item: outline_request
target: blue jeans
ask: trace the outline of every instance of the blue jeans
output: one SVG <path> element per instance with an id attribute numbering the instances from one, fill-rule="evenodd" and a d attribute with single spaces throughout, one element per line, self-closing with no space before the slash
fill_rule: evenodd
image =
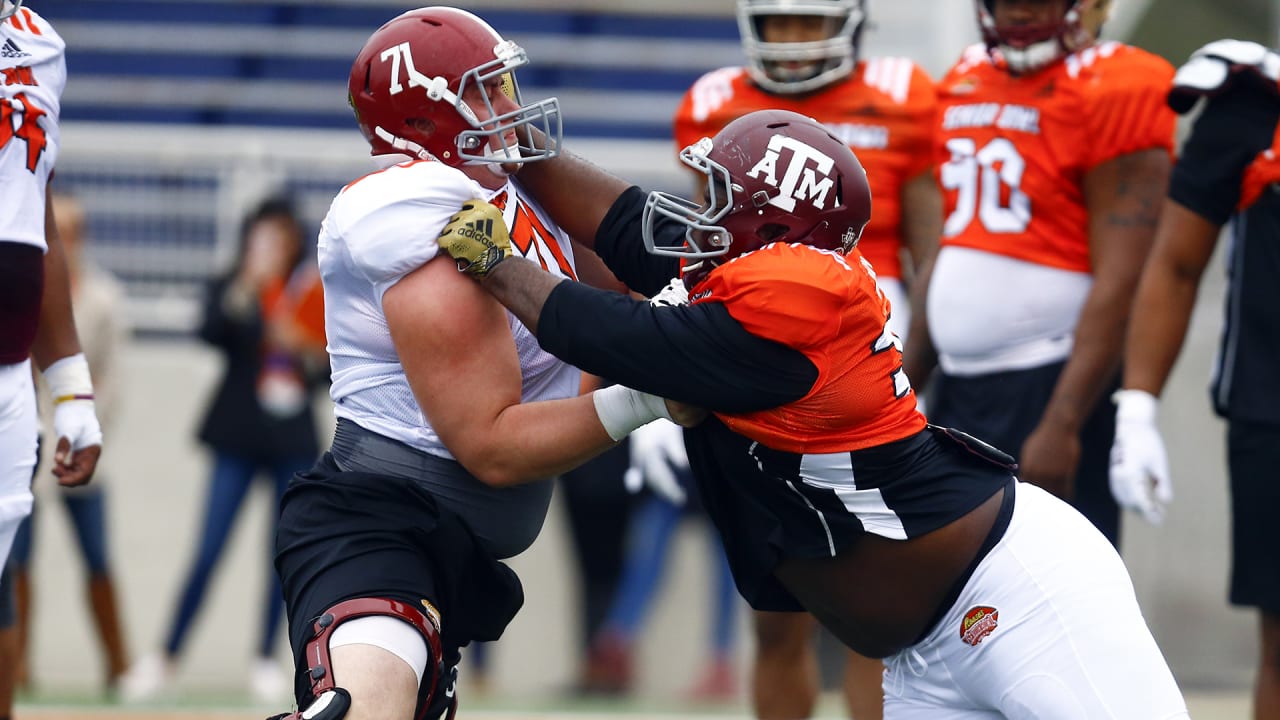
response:
<path id="1" fill-rule="evenodd" d="M 634 638 L 643 622 L 651 600 L 660 585 L 671 539 L 686 509 L 649 495 L 636 510 L 630 521 L 627 552 L 624 562 L 622 578 L 604 626 L 605 630 L 618 633 L 629 640 Z M 732 649 L 738 596 L 726 557 L 718 537 L 714 537 L 712 544 L 715 568 L 715 586 L 713 590 L 712 634 L 711 641 L 713 652 L 718 656 L 727 655 Z M 711 522 L 702 516 L 700 520 L 709 526 Z"/>
<path id="2" fill-rule="evenodd" d="M 106 494 L 103 486 L 91 484 L 73 492 L 60 492 L 61 501 L 69 515 L 87 572 L 92 575 L 105 575 L 108 571 L 108 553 L 106 523 Z M 19 527 L 10 556 L 10 562 L 15 571 L 22 572 L 28 570 L 33 550 L 33 538 L 39 506 L 38 501 L 32 512 Z"/>
<path id="3" fill-rule="evenodd" d="M 176 658 L 204 598 L 209 580 L 224 548 L 226 540 L 252 483 L 260 469 L 269 473 L 273 481 L 274 501 L 271 517 L 270 533 L 262 546 L 266 550 L 268 579 L 261 636 L 258 653 L 261 658 L 273 655 L 276 636 L 284 611 L 282 590 L 273 565 L 274 534 L 279 510 L 279 500 L 295 472 L 307 469 L 315 460 L 311 457 L 290 458 L 263 463 L 229 454 L 215 453 L 205 511 L 204 523 L 194 563 L 188 574 L 177 611 L 164 649 L 169 657 Z"/>

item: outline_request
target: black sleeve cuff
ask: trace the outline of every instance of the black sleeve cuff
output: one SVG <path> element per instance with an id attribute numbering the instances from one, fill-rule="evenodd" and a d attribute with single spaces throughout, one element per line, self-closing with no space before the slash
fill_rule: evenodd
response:
<path id="1" fill-rule="evenodd" d="M 679 262 L 676 258 L 653 255 L 647 252 L 643 241 L 641 221 L 648 194 L 640 188 L 633 186 L 620 195 L 601 222 L 595 238 L 595 251 L 614 274 L 631 289 L 648 297 L 655 295 L 679 272 Z M 659 227 L 662 232 L 678 231 L 668 222 Z M 683 233 L 683 226 L 677 229 Z"/>
<path id="2" fill-rule="evenodd" d="M 1239 200 L 1243 174 L 1260 152 L 1272 146 L 1277 123 L 1280 118 L 1280 100 L 1272 93 L 1258 92 L 1257 88 L 1244 83 L 1220 95 L 1210 98 L 1196 122 L 1171 175 L 1169 193 L 1170 198 L 1217 225 L 1225 224 L 1235 210 Z"/>

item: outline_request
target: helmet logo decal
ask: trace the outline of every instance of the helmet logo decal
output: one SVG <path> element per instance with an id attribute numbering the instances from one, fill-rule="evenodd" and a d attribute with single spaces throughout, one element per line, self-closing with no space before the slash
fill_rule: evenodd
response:
<path id="1" fill-rule="evenodd" d="M 766 153 L 746 175 L 779 189 L 779 193 L 770 199 L 768 203 L 788 212 L 794 211 L 797 201 L 810 201 L 818 209 L 827 210 L 827 197 L 834 184 L 830 174 L 834 166 L 834 159 L 807 144 L 781 134 L 775 134 L 770 138 Z M 790 159 L 782 175 L 781 181 L 778 180 L 778 165 L 784 150 L 789 151 Z"/>
<path id="2" fill-rule="evenodd" d="M 380 55 L 380 59 L 384 62 L 391 60 L 390 86 L 389 91 L 392 96 L 404 91 L 405 86 L 401 84 L 401 76 L 402 58 L 405 71 L 408 77 L 407 87 L 418 87 L 429 88 L 432 84 L 432 80 L 419 72 L 414 64 L 409 43 L 404 42 L 386 49 Z"/>

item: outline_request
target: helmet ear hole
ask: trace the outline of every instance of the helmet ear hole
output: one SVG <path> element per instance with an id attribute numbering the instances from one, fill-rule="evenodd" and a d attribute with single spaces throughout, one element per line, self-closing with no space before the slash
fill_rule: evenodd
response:
<path id="1" fill-rule="evenodd" d="M 786 235 L 792 229 L 788 226 L 780 223 L 765 223 L 758 228 L 757 234 L 762 244 L 766 244 Z"/>
<path id="2" fill-rule="evenodd" d="M 405 120 L 405 125 L 420 133 L 425 137 L 429 137 L 435 132 L 436 128 L 435 122 L 427 118 L 409 118 Z"/>

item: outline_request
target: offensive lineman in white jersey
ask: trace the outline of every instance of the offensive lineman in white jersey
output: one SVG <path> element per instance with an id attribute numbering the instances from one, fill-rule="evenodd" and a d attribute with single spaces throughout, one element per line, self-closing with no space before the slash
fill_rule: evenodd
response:
<path id="1" fill-rule="evenodd" d="M 31 480 L 37 457 L 38 420 L 31 365 L 42 370 L 51 390 L 57 443 L 53 471 L 62 485 L 82 485 L 91 479 L 101 448 L 101 433 L 94 409 L 89 370 L 75 330 L 65 260 L 48 201 L 48 185 L 58 153 L 60 97 L 66 82 L 65 43 L 48 22 L 16 0 L 0 0 L 0 182 L 4 188 L 0 211 L 0 568 L 7 560 L 17 528 L 32 509 Z M 17 664 L 12 590 L 7 581 L 0 581 L 0 720 L 8 720 L 12 710 L 14 675 Z"/>
<path id="2" fill-rule="evenodd" d="M 311 471 L 295 477 L 282 501 L 276 560 L 288 609 L 297 705 L 310 718 L 435 718 L 452 711 L 458 649 L 470 641 L 497 639 L 523 601 L 519 580 L 500 560 L 521 553 L 537 537 L 553 490 L 548 479 L 598 454 L 644 422 L 669 414 L 662 400 L 617 386 L 579 397 L 579 372 L 541 350 L 527 329 L 463 274 L 437 244 L 437 235 L 462 202 L 481 198 L 499 206 L 520 254 L 559 276 L 577 279 L 571 242 L 507 175 L 522 164 L 558 153 L 561 120 L 555 98 L 522 106 L 513 71 L 527 63 L 526 54 L 474 15 L 454 8 L 432 7 L 406 12 L 374 32 L 354 62 L 349 84 L 350 98 L 361 131 L 387 167 L 351 183 L 337 195 L 323 224 L 318 242 L 337 426 L 332 448 Z M 546 150 L 531 148 L 530 125 L 554 139 Z M 592 419 L 582 429 L 567 431 L 563 414 Z"/>

